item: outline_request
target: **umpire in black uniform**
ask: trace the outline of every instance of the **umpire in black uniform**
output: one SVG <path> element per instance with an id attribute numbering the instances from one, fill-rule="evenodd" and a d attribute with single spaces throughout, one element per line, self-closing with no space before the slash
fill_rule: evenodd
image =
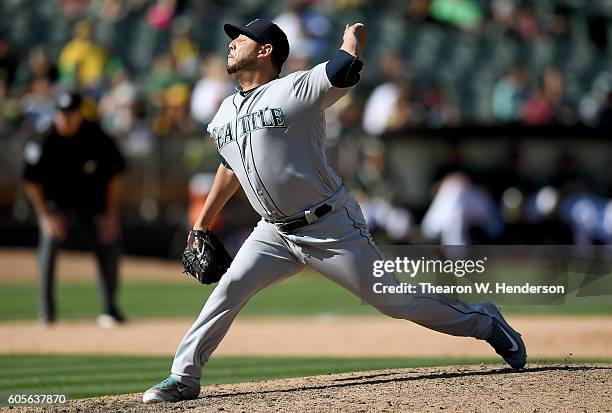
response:
<path id="1" fill-rule="evenodd" d="M 33 205 L 37 215 L 40 229 L 38 252 L 40 286 L 39 305 L 41 321 L 46 324 L 54 322 L 56 315 L 54 296 L 54 269 L 57 250 L 67 238 L 95 251 L 97 257 L 99 289 L 103 310 L 97 321 L 102 327 L 110 327 L 125 320 L 115 302 L 118 279 L 119 240 L 120 230 L 119 213 L 122 184 L 121 174 L 126 167 L 124 159 L 114 142 L 101 129 L 98 124 L 85 120 L 81 111 L 81 95 L 74 93 L 63 93 L 56 100 L 57 111 L 51 131 L 40 140 L 27 143 L 24 150 L 25 165 L 24 174 L 26 192 Z"/>

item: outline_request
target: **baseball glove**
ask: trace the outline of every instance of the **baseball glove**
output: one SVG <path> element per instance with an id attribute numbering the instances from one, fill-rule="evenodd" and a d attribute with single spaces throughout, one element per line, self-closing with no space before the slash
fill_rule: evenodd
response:
<path id="1" fill-rule="evenodd" d="M 218 282 L 229 267 L 232 261 L 231 257 L 217 237 L 211 232 L 205 232 L 192 229 L 189 234 L 188 243 L 182 255 L 183 272 L 189 274 L 198 280 L 201 284 L 210 284 Z"/>

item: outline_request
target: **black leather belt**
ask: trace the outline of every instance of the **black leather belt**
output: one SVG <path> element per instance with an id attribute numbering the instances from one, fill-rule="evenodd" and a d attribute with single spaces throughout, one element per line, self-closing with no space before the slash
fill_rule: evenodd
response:
<path id="1" fill-rule="evenodd" d="M 290 233 L 309 224 L 308 220 L 306 218 L 306 214 L 302 212 L 301 216 L 296 219 L 290 221 L 284 222 L 274 222 L 268 221 L 276 226 L 278 230 L 284 233 Z M 314 211 L 314 215 L 318 218 L 320 218 L 332 211 L 332 206 L 328 204 L 324 204 L 317 207 Z"/>

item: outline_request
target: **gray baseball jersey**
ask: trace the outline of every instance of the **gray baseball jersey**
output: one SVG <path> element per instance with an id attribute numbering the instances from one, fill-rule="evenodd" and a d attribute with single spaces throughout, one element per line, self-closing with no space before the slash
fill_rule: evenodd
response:
<path id="1" fill-rule="evenodd" d="M 203 366 L 227 332 L 237 314 L 252 296 L 262 289 L 309 267 L 338 284 L 390 317 L 406 319 L 443 333 L 486 339 L 491 333 L 492 318 L 484 306 L 467 304 L 434 294 L 396 294 L 380 297 L 371 290 L 373 262 L 384 258 L 372 239 L 358 203 L 327 163 L 324 150 L 325 136 L 324 109 L 335 102 L 349 90 L 332 87 L 323 63 L 308 71 L 300 71 L 260 86 L 246 95 L 236 94 L 225 99 L 208 129 L 222 156 L 236 174 L 252 205 L 263 217 L 237 254 L 234 260 L 205 304 L 200 314 L 179 345 L 172 366 L 172 377 L 190 387 L 200 380 Z M 282 232 L 274 222 L 311 211 L 323 203 L 329 207 L 329 212 L 291 233 Z M 399 286 L 394 273 L 386 273 L 375 281 L 387 286 Z"/>
<path id="2" fill-rule="evenodd" d="M 301 212 L 328 198 L 340 189 L 341 179 L 327 164 L 325 153 L 325 121 L 324 110 L 347 93 L 350 88 L 333 88 L 327 77 L 324 64 L 319 64 L 311 70 L 296 72 L 285 77 L 274 80 L 251 91 L 245 96 L 237 93 L 225 99 L 209 126 L 208 130 L 222 156 L 236 174 L 252 206 L 263 217 L 270 220 L 281 220 Z"/>

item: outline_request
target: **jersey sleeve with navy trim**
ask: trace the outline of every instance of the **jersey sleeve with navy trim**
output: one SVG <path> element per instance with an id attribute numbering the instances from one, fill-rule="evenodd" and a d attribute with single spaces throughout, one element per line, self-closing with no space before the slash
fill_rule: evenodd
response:
<path id="1" fill-rule="evenodd" d="M 326 70 L 327 62 L 323 62 L 310 70 L 297 72 L 294 74 L 293 83 L 294 94 L 299 101 L 306 106 L 317 109 L 322 110 L 332 105 L 352 89 L 351 87 L 343 88 L 338 88 L 333 86 L 328 77 Z"/>
<path id="2" fill-rule="evenodd" d="M 233 170 L 229 164 L 222 155 L 221 157 L 221 163 L 220 161 L 221 165 L 222 165 L 228 169 Z"/>
<path id="3" fill-rule="evenodd" d="M 363 62 L 354 56 L 344 50 L 340 49 L 333 58 L 328 61 L 326 65 L 326 72 L 332 86 L 342 88 L 356 85 L 360 79 L 359 73 L 363 66 Z"/>

